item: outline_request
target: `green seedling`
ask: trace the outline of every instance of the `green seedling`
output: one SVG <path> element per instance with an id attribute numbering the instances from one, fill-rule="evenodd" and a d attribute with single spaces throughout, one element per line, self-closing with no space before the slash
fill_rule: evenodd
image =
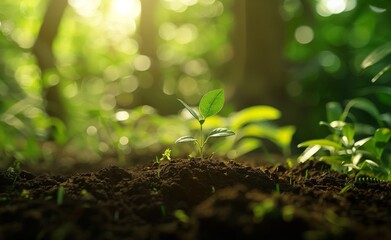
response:
<path id="1" fill-rule="evenodd" d="M 174 215 L 180 222 L 185 223 L 189 223 L 190 219 L 188 215 L 185 213 L 186 212 L 180 209 L 179 209 L 174 211 Z"/>
<path id="2" fill-rule="evenodd" d="M 275 188 L 276 188 L 275 191 L 277 194 L 280 194 L 280 187 L 279 183 L 276 183 Z"/>
<path id="3" fill-rule="evenodd" d="M 171 159 L 171 149 L 167 148 L 162 155 L 161 159 L 156 156 L 154 161 L 152 161 L 158 165 L 157 174 L 158 178 L 160 178 L 160 174 L 161 170 L 160 165 L 162 161 L 166 160 L 170 161 Z"/>
<path id="4" fill-rule="evenodd" d="M 20 195 L 21 195 L 21 197 L 26 199 L 30 199 L 31 195 L 30 197 L 30 191 L 26 189 L 23 189 Z"/>
<path id="5" fill-rule="evenodd" d="M 166 218 L 167 214 L 167 210 L 165 205 L 163 204 L 160 205 L 160 210 L 163 217 Z"/>
<path id="6" fill-rule="evenodd" d="M 214 128 L 205 138 L 203 131 L 203 125 L 208 117 L 215 115 L 223 108 L 224 104 L 224 93 L 223 89 L 217 89 L 211 91 L 207 93 L 201 98 L 198 109 L 199 109 L 199 114 L 195 111 L 183 101 L 180 99 L 178 99 L 182 104 L 189 112 L 198 122 L 200 126 L 200 136 L 198 140 L 191 136 L 183 136 L 177 139 L 176 143 L 194 142 L 198 147 L 199 153 L 202 161 L 204 158 L 204 150 L 207 143 L 210 138 L 221 137 L 226 137 L 231 136 L 235 134 L 233 131 L 226 128 Z"/>
<path id="7" fill-rule="evenodd" d="M 59 186 L 57 190 L 57 205 L 60 206 L 62 205 L 64 200 L 65 190 L 63 186 Z"/>

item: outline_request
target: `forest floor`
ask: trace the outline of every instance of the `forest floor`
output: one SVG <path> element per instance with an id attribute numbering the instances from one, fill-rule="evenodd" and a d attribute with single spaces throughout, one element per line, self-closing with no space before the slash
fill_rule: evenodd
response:
<path id="1" fill-rule="evenodd" d="M 353 183 L 353 179 L 330 170 L 323 162 L 309 161 L 289 169 L 279 165 L 256 168 L 232 161 L 189 159 L 175 159 L 141 167 L 126 169 L 114 166 L 95 171 L 65 175 L 38 175 L 25 171 L 17 173 L 0 171 L 0 239 L 53 239 L 57 240 L 74 239 L 282 239 L 287 237 L 294 239 L 391 239 L 391 183 L 373 182 L 355 182 L 349 190 L 340 192 L 347 184 Z"/>

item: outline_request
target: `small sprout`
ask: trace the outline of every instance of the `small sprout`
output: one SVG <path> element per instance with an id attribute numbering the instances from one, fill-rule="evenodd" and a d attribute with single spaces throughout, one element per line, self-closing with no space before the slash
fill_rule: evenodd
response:
<path id="1" fill-rule="evenodd" d="M 211 186 L 211 190 L 213 194 L 214 192 L 215 194 L 216 190 L 214 186 Z"/>
<path id="2" fill-rule="evenodd" d="M 160 210 L 163 217 L 165 218 L 167 216 L 167 212 L 166 208 L 164 204 L 161 204 L 160 206 Z"/>
<path id="3" fill-rule="evenodd" d="M 347 184 L 346 184 L 344 188 L 341 189 L 339 193 L 342 194 L 346 192 L 355 186 L 354 183 L 349 183 Z"/>
<path id="4" fill-rule="evenodd" d="M 162 155 L 161 159 L 160 157 L 160 161 L 166 160 L 165 159 L 170 161 L 171 159 L 171 149 L 167 148 Z"/>
<path id="5" fill-rule="evenodd" d="M 177 210 L 175 210 L 174 215 L 180 222 L 187 223 L 189 222 L 189 217 L 183 210 L 179 209 Z"/>
<path id="6" fill-rule="evenodd" d="M 80 192 L 81 197 L 86 200 L 90 200 L 94 198 L 90 192 L 87 191 L 89 190 L 84 189 L 83 188 Z"/>
<path id="7" fill-rule="evenodd" d="M 279 183 L 276 183 L 275 188 L 276 186 L 276 193 L 279 194 L 280 194 L 280 187 Z"/>
<path id="8" fill-rule="evenodd" d="M 287 205 L 283 207 L 282 211 L 282 215 L 283 219 L 285 222 L 289 222 L 292 221 L 294 216 L 295 210 L 294 206 L 290 205 Z"/>
<path id="9" fill-rule="evenodd" d="M 305 174 L 305 178 L 308 179 L 309 177 L 309 169 L 306 169 Z"/>
<path id="10" fill-rule="evenodd" d="M 61 206 L 63 203 L 65 191 L 63 186 L 59 186 L 57 190 L 57 205 Z"/>
<path id="11" fill-rule="evenodd" d="M 221 110 L 224 105 L 224 93 L 223 89 L 217 89 L 211 91 L 207 93 L 202 97 L 198 107 L 200 114 L 198 114 L 182 100 L 178 99 L 182 104 L 189 112 L 199 123 L 200 127 L 200 137 L 201 138 L 197 139 L 191 136 L 183 136 L 177 139 L 175 143 L 179 143 L 194 142 L 198 147 L 201 159 L 204 159 L 204 151 L 206 144 L 210 138 L 221 137 L 226 137 L 231 136 L 235 134 L 234 132 L 226 128 L 219 128 L 213 129 L 204 139 L 203 125 L 208 117 L 215 115 Z"/>
<path id="12" fill-rule="evenodd" d="M 255 221 L 262 221 L 265 216 L 266 215 L 274 210 L 276 206 L 275 207 L 275 203 L 273 199 L 265 199 L 263 202 L 257 203 L 252 207 L 253 216 Z"/>
<path id="13" fill-rule="evenodd" d="M 26 189 L 23 189 L 21 193 L 21 197 L 25 198 L 26 199 L 30 199 L 30 191 Z"/>
<path id="14" fill-rule="evenodd" d="M 162 161 L 166 160 L 171 161 L 171 149 L 167 148 L 162 155 L 161 159 L 156 156 L 154 161 L 152 161 L 158 165 L 157 174 L 158 178 L 160 178 L 160 172 L 161 170 L 160 165 Z"/>

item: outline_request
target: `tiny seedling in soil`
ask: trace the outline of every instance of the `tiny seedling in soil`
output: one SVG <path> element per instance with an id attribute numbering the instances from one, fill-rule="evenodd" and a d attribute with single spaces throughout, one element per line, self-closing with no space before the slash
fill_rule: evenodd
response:
<path id="1" fill-rule="evenodd" d="M 171 149 L 167 148 L 162 155 L 161 159 L 156 156 L 155 160 L 153 162 L 157 164 L 158 165 L 157 174 L 158 178 L 160 178 L 160 172 L 161 170 L 160 165 L 162 161 L 166 160 L 170 161 L 171 159 Z"/>
<path id="2" fill-rule="evenodd" d="M 61 206 L 63 204 L 64 198 L 65 190 L 63 186 L 59 186 L 57 190 L 57 205 Z"/>
<path id="3" fill-rule="evenodd" d="M 191 136 L 183 136 L 177 139 L 175 143 L 193 142 L 197 145 L 200 155 L 202 161 L 204 158 L 204 151 L 206 144 L 210 138 L 221 137 L 225 137 L 230 136 L 235 134 L 234 132 L 226 128 L 216 128 L 211 131 L 205 138 L 203 131 L 203 125 L 208 117 L 215 115 L 221 110 L 224 105 L 224 93 L 223 89 L 217 89 L 211 91 L 207 93 L 201 98 L 198 109 L 199 109 L 199 114 L 195 111 L 183 101 L 180 99 L 178 99 L 183 105 L 190 113 L 199 123 L 200 127 L 200 137 L 198 140 Z"/>

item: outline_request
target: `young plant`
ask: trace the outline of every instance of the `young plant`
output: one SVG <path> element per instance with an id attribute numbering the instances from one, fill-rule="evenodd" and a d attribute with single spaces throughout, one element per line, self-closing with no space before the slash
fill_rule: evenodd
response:
<path id="1" fill-rule="evenodd" d="M 204 158 L 204 151 L 206 144 L 210 138 L 221 137 L 225 137 L 230 136 L 235 134 L 233 131 L 226 128 L 214 128 L 205 138 L 203 131 L 203 125 L 207 118 L 217 114 L 222 108 L 224 104 L 224 93 L 223 89 L 217 89 L 211 91 L 207 93 L 201 98 L 198 109 L 199 109 L 199 114 L 195 111 L 183 101 L 180 99 L 178 99 L 183 105 L 198 122 L 200 126 L 200 136 L 198 140 L 191 136 L 183 136 L 177 139 L 175 143 L 194 142 L 198 147 L 201 159 L 202 161 Z"/>
<path id="2" fill-rule="evenodd" d="M 321 122 L 320 124 L 328 127 L 331 133 L 327 138 L 310 140 L 299 144 L 299 147 L 307 147 L 303 154 L 298 158 L 299 162 L 304 162 L 311 158 L 317 154 L 320 160 L 325 162 L 330 165 L 335 170 L 347 173 L 352 173 L 357 177 L 362 175 L 369 176 L 384 180 L 391 180 L 391 163 L 389 155 L 384 153 L 386 152 L 388 143 L 391 138 L 391 129 L 384 127 L 374 128 L 374 132 L 368 134 L 363 138 L 358 136 L 358 123 L 348 123 L 346 118 L 349 116 L 349 112 L 352 107 L 358 108 L 365 111 L 373 116 L 379 116 L 377 109 L 367 99 L 352 99 L 346 106 L 344 111 L 334 103 L 328 105 L 328 112 L 329 122 Z M 379 118 L 379 125 L 381 122 Z"/>
<path id="3" fill-rule="evenodd" d="M 160 174 L 161 170 L 160 165 L 162 161 L 166 160 L 171 161 L 171 149 L 167 148 L 162 155 L 161 159 L 156 156 L 155 160 L 153 162 L 157 164 L 158 167 L 157 171 L 157 175 L 159 179 L 160 178 Z"/>

